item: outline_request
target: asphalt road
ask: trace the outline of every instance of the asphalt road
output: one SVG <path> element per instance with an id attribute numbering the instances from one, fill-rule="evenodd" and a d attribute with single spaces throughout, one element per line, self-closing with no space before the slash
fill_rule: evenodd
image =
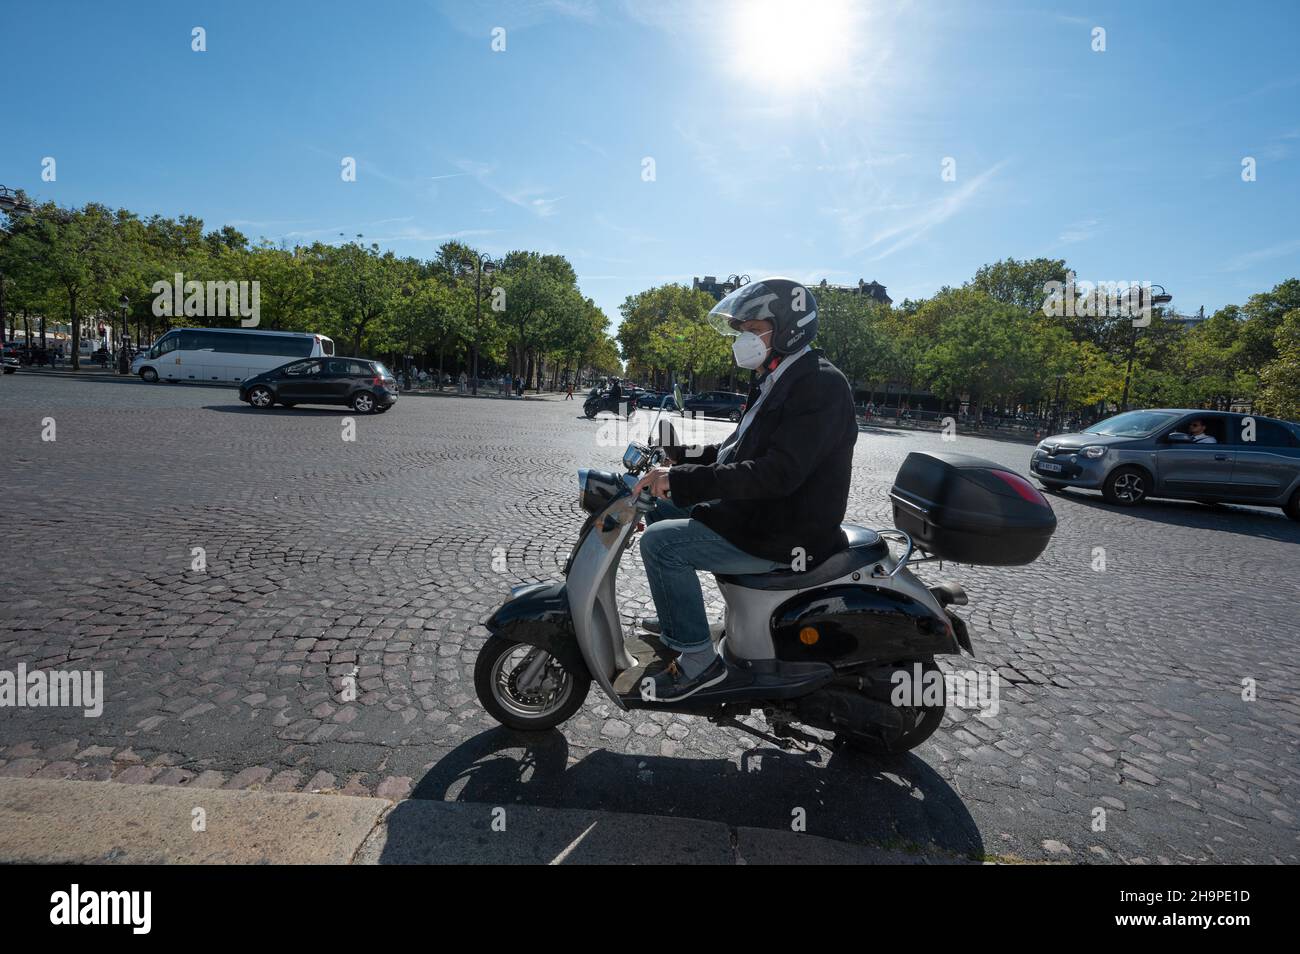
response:
<path id="1" fill-rule="evenodd" d="M 777 749 L 736 731 L 665 713 L 623 713 L 596 692 L 562 731 L 529 738 L 497 728 L 476 703 L 470 675 L 486 617 L 516 583 L 555 578 L 580 524 L 574 473 L 581 466 L 617 468 L 624 440 L 612 421 L 586 422 L 578 402 L 406 397 L 387 415 L 356 418 L 355 441 L 344 441 L 343 409 L 248 410 L 230 390 L 18 373 L 1 380 L 0 668 L 100 669 L 108 698 L 100 718 L 55 708 L 0 709 L 0 775 L 89 778 L 213 787 L 325 790 L 695 817 L 740 826 L 787 828 L 800 808 L 812 834 L 927 853 L 1089 861 L 1297 862 L 1300 683 L 1295 616 L 1300 604 L 1300 526 L 1274 511 L 1157 501 L 1120 511 L 1083 492 L 1051 498 L 1061 524 L 1047 552 L 1028 568 L 926 566 L 925 579 L 960 582 L 980 669 L 1000 675 L 997 716 L 954 708 L 932 740 L 907 757 L 879 761 L 847 753 Z M 858 438 L 850 522 L 888 526 L 887 488 L 907 451 L 938 447 L 983 455 L 1025 473 L 1026 445 L 865 428 Z M 651 612 L 635 547 L 625 561 L 620 591 L 626 621 Z M 361 697 L 344 704 L 337 689 L 355 666 Z M 1256 699 L 1243 700 L 1242 680 L 1254 680 Z M 703 430 L 720 438 L 729 426 L 715 421 Z"/>

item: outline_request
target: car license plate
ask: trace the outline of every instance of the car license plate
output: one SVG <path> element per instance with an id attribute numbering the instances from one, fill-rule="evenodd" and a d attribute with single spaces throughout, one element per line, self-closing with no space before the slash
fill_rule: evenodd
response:
<path id="1" fill-rule="evenodd" d="M 1062 465 L 1049 462 L 1039 462 L 1038 469 L 1042 471 L 1053 472 L 1060 472 L 1063 470 Z"/>

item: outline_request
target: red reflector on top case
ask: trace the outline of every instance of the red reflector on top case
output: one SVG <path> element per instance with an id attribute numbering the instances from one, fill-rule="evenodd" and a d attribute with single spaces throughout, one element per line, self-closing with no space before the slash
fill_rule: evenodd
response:
<path id="1" fill-rule="evenodd" d="M 1029 502 L 1048 507 L 1046 500 L 1037 489 L 1022 477 L 1014 473 L 998 470 L 992 470 L 993 474 L 1004 481 L 1020 496 Z"/>

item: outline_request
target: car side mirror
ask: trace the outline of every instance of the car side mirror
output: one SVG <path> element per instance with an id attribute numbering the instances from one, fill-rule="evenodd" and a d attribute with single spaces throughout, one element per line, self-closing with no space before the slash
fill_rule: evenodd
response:
<path id="1" fill-rule="evenodd" d="M 1190 443 L 1191 439 L 1189 435 L 1183 432 L 1174 431 L 1166 436 L 1166 441 L 1173 444 L 1186 443 Z"/>

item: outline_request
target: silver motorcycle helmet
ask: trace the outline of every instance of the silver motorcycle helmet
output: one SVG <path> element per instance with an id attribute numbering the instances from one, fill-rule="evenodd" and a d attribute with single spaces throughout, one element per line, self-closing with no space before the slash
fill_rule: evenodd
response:
<path id="1" fill-rule="evenodd" d="M 785 356 L 798 351 L 814 339 L 818 328 L 817 303 L 814 295 L 805 285 L 787 278 L 772 277 L 742 285 L 719 301 L 706 317 L 710 325 L 723 336 L 736 337 L 741 334 L 740 324 L 753 320 L 766 320 L 772 322 L 774 329 L 771 341 L 772 351 Z"/>

